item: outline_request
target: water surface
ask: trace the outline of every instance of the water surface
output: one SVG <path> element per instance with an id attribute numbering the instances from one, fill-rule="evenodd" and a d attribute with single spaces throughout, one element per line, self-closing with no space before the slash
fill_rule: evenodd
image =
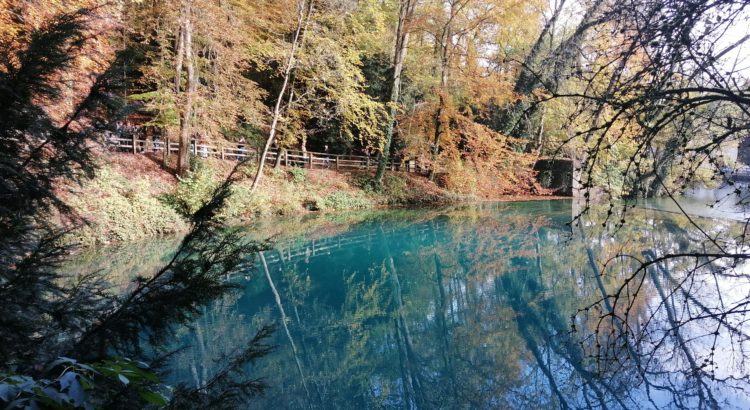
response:
<path id="1" fill-rule="evenodd" d="M 246 369 L 248 375 L 264 378 L 270 387 L 263 396 L 248 400 L 248 408 L 541 408 L 749 408 L 747 395 L 735 387 L 745 387 L 745 376 L 741 322 L 715 320 L 704 313 L 727 309 L 747 299 L 748 282 L 744 276 L 725 277 L 727 266 L 718 260 L 695 269 L 695 261 L 677 260 L 659 263 L 632 278 L 637 262 L 672 252 L 683 252 L 706 246 L 686 217 L 650 210 L 631 210 L 626 226 L 618 230 L 589 221 L 575 228 L 568 225 L 573 213 L 570 201 L 542 201 L 469 206 L 434 210 L 400 210 L 369 213 L 306 231 L 300 223 L 294 236 L 278 242 L 229 279 L 242 287 L 238 293 L 204 309 L 204 315 L 193 326 L 181 330 L 176 344 L 188 346 L 173 362 L 171 380 L 198 386 L 210 379 L 227 355 L 237 351 L 264 322 L 280 324 L 273 338 L 278 350 Z M 725 220 L 702 220 L 704 232 L 729 238 L 742 227 Z M 632 285 L 616 299 L 612 297 L 628 279 Z"/>

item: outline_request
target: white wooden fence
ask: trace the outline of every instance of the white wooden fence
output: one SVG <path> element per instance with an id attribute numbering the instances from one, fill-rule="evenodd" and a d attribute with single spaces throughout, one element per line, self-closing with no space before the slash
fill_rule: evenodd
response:
<path id="1" fill-rule="evenodd" d="M 344 155 L 285 149 L 287 150 L 270 149 L 265 160 L 269 163 L 275 163 L 280 155 L 280 165 L 313 168 L 348 169 L 373 169 L 377 167 L 377 158 L 368 156 Z M 259 150 L 245 147 L 236 143 L 223 145 L 201 144 L 191 140 L 190 151 L 198 158 L 214 158 L 238 161 L 248 159 L 259 159 Z M 178 152 L 180 143 L 168 141 L 168 152 L 164 152 L 167 144 L 163 141 L 150 141 L 133 138 L 123 138 L 113 137 L 106 140 L 107 147 L 112 150 L 137 154 L 150 153 L 174 154 Z M 422 173 L 427 173 L 428 169 L 420 164 L 416 159 L 405 160 L 398 158 L 391 158 L 386 166 L 389 170 Z"/>

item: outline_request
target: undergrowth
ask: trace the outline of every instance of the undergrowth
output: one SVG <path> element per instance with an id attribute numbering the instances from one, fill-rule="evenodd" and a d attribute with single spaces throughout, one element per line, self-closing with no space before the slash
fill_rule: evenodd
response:
<path id="1" fill-rule="evenodd" d="M 97 175 L 84 186 L 82 194 L 71 196 L 68 203 L 86 222 L 83 226 L 70 233 L 66 240 L 84 245 L 135 240 L 147 237 L 179 232 L 185 229 L 187 224 L 174 208 L 167 206 L 151 193 L 149 181 L 140 178 L 128 179 L 106 167 L 98 171 Z"/>
<path id="2" fill-rule="evenodd" d="M 375 204 L 373 200 L 364 195 L 353 194 L 348 192 L 339 191 L 330 194 L 323 198 L 322 203 L 324 210 L 333 210 L 337 211 L 342 210 L 363 209 L 373 207 Z"/>
<path id="3" fill-rule="evenodd" d="M 148 175 L 138 176 L 126 175 L 106 166 L 101 169 L 96 177 L 85 185 L 80 195 L 71 196 L 68 203 L 90 223 L 71 235 L 70 240 L 86 245 L 101 243 L 133 241 L 142 238 L 185 231 L 187 217 L 200 208 L 223 179 L 224 172 L 208 161 L 196 161 L 188 174 L 171 187 L 156 186 L 157 182 L 150 183 Z M 270 168 L 262 188 L 250 194 L 250 177 L 232 186 L 232 193 L 221 215 L 231 222 L 248 222 L 261 217 L 297 215 L 307 212 L 321 212 L 369 209 L 385 205 L 405 206 L 440 202 L 448 197 L 438 191 L 429 192 L 414 185 L 406 176 L 395 174 L 386 175 L 381 186 L 377 189 L 369 174 L 346 175 L 331 173 L 314 173 L 302 168 Z"/>

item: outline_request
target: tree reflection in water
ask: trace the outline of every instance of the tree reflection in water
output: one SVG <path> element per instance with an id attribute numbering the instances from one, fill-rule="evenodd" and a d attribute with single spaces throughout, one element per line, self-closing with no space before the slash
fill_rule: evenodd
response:
<path id="1" fill-rule="evenodd" d="M 191 329 L 185 329 L 180 343 L 189 346 L 174 357 L 175 379 L 200 382 L 261 323 L 270 320 L 281 324 L 275 336 L 279 349 L 256 364 L 252 374 L 263 376 L 271 388 L 247 407 L 268 408 L 690 408 L 748 408 L 746 364 L 748 284 L 737 261 L 661 257 L 710 246 L 682 216 L 634 209 L 627 225 L 614 232 L 588 221 L 572 227 L 570 201 L 484 205 L 434 211 L 390 211 L 352 226 L 349 231 L 291 248 L 280 242 L 239 280 L 244 289 L 235 298 L 210 308 Z M 706 231 L 730 239 L 741 226 L 706 219 Z"/>

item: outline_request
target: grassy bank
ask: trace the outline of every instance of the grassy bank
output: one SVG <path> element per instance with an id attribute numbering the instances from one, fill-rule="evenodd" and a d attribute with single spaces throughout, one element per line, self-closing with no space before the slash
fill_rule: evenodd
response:
<path id="1" fill-rule="evenodd" d="M 120 153 L 105 153 L 101 157 L 97 176 L 82 186 L 64 187 L 62 196 L 66 201 L 86 223 L 69 236 L 69 241 L 85 245 L 125 242 L 144 238 L 183 232 L 187 227 L 185 216 L 194 211 L 208 198 L 214 187 L 228 175 L 234 164 L 230 162 L 210 159 L 196 162 L 194 169 L 186 178 L 178 179 L 168 170 L 163 168 L 157 159 L 145 156 Z M 370 172 L 340 172 L 324 169 L 270 168 L 259 189 L 254 195 L 250 195 L 250 177 L 245 178 L 234 186 L 234 193 L 225 210 L 225 216 L 233 223 L 249 223 L 270 217 L 389 207 L 438 205 L 470 200 L 469 196 L 454 194 L 439 187 L 424 177 L 403 173 L 388 173 L 381 190 L 373 190 Z M 250 167 L 244 171 L 251 175 L 254 168 Z"/>

